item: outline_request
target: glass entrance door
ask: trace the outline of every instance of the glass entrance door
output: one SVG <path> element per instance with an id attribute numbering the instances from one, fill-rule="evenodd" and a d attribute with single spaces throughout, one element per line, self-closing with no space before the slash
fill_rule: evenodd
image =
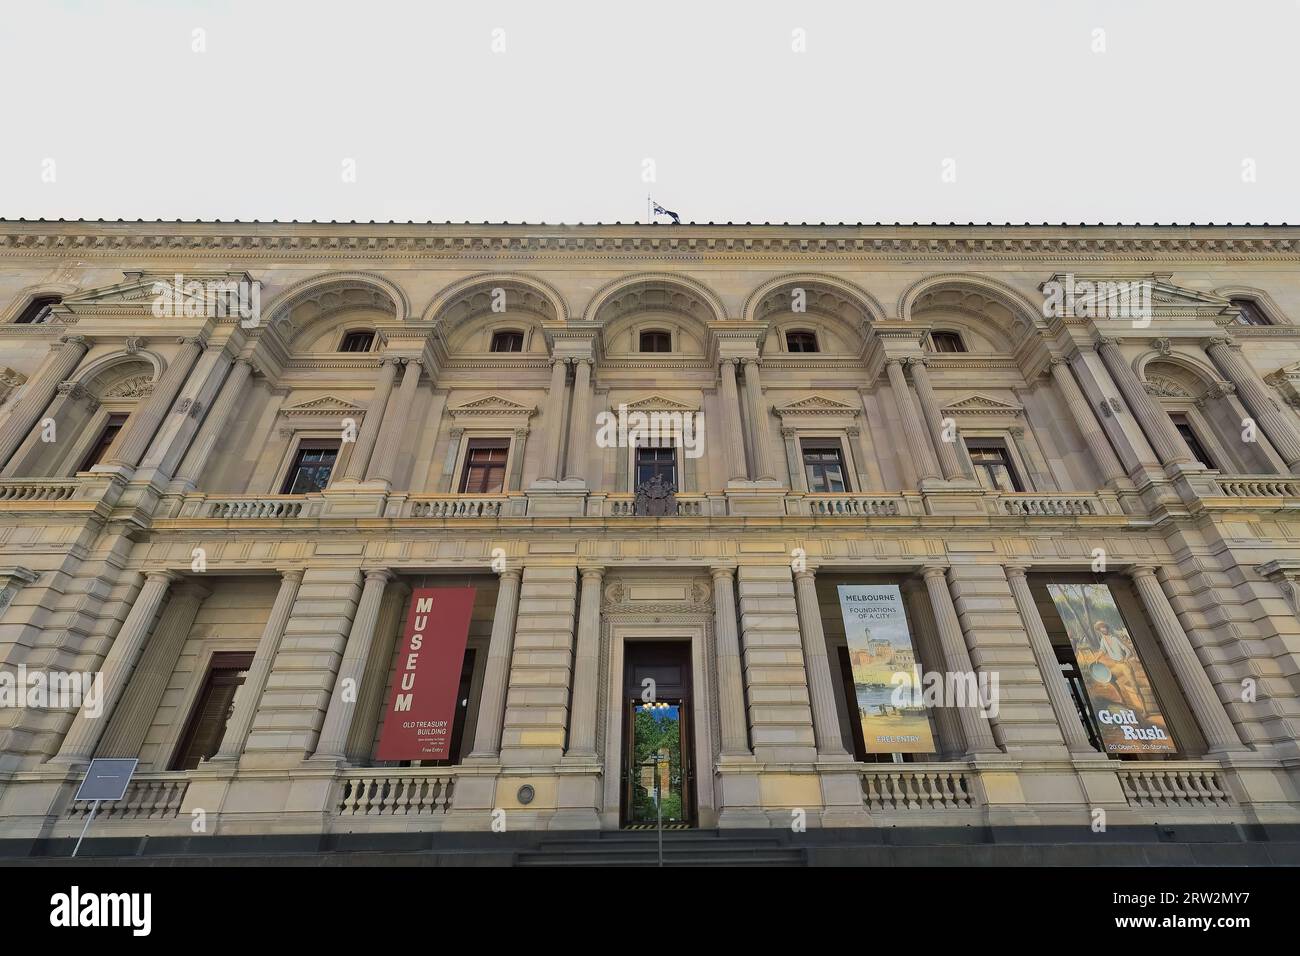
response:
<path id="1" fill-rule="evenodd" d="M 656 795 L 662 804 L 662 817 L 665 827 L 691 826 L 694 811 L 691 798 L 690 730 L 688 726 L 686 699 L 680 698 L 646 703 L 637 698 L 625 702 L 625 738 L 623 750 L 624 776 L 623 825 L 630 827 L 653 827 L 657 824 Z"/>

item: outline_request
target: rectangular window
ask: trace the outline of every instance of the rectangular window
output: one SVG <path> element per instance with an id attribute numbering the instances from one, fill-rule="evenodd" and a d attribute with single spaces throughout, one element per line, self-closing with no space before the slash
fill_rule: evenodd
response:
<path id="1" fill-rule="evenodd" d="M 251 652 L 223 652 L 214 654 L 203 689 L 191 714 L 179 748 L 170 768 L 172 770 L 187 770 L 196 768 L 201 761 L 211 758 L 219 748 L 232 710 L 236 692 L 244 682 L 254 656 Z"/>
<path id="2" fill-rule="evenodd" d="M 79 472 L 89 471 L 92 467 L 100 462 L 120 432 L 128 418 L 127 413 L 112 413 L 109 417 L 94 445 L 83 459 L 77 470 Z"/>
<path id="3" fill-rule="evenodd" d="M 370 352 L 373 346 L 375 334 L 371 331 L 353 331 L 345 335 L 340 346 L 339 352 L 357 353 Z"/>
<path id="4" fill-rule="evenodd" d="M 639 489 L 657 477 L 669 488 L 675 492 L 677 488 L 677 469 L 675 448 L 669 447 L 640 447 L 636 449 L 634 490 Z"/>
<path id="5" fill-rule="evenodd" d="M 809 492 L 843 492 L 848 490 L 842 450 L 838 443 L 828 443 L 824 442 L 802 442 L 803 461 Z"/>
<path id="6" fill-rule="evenodd" d="M 1171 416 L 1177 430 L 1192 454 L 1201 464 L 1210 469 L 1216 469 L 1217 465 L 1201 443 L 1191 425 L 1184 416 Z"/>
<path id="7" fill-rule="evenodd" d="M 504 491 L 509 444 L 508 439 L 472 439 L 468 444 L 460 490 L 461 493 L 480 494 L 496 494 Z"/>
<path id="8" fill-rule="evenodd" d="M 494 333 L 491 340 L 490 351 L 495 352 L 521 352 L 523 348 L 523 333 L 514 331 L 504 331 Z"/>
<path id="9" fill-rule="evenodd" d="M 1016 472 L 1009 452 L 1004 443 L 995 440 L 971 439 L 966 441 L 966 446 L 975 467 L 976 476 L 985 490 L 1009 492 L 1023 492 L 1023 486 Z"/>
<path id="10" fill-rule="evenodd" d="M 305 441 L 300 444 L 291 467 L 281 490 L 281 494 L 307 494 L 321 491 L 327 486 L 338 456 L 338 443 L 329 441 Z"/>

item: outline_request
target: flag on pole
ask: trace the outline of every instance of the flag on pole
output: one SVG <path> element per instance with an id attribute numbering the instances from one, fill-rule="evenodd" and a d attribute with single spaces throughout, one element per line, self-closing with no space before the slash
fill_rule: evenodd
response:
<path id="1" fill-rule="evenodd" d="M 653 214 L 656 216 L 670 216 L 675 224 L 680 224 L 680 219 L 677 213 L 673 211 L 664 208 L 656 202 L 653 205 Z"/>

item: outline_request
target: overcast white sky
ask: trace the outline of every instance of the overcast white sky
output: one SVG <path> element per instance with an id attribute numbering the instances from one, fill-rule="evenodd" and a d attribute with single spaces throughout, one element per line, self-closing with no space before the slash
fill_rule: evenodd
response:
<path id="1" fill-rule="evenodd" d="M 560 2 L 255 2 L 182 0 L 6 2 L 0 8 L 0 57 L 6 85 L 0 156 L 0 217 L 607 222 L 644 220 L 646 191 L 688 221 L 1300 222 L 1300 103 L 1296 82 L 1300 26 L 1299 0 L 1192 0 L 889 2 Z M 344 161 L 355 161 L 355 181 L 345 181 Z M 643 181 L 651 159 L 656 182 Z"/>

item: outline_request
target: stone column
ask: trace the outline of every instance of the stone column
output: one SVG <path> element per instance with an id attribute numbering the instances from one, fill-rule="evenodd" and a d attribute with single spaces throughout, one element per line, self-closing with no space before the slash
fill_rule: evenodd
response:
<path id="1" fill-rule="evenodd" d="M 366 476 L 368 481 L 381 481 L 387 483 L 392 481 L 398 453 L 406 436 L 406 428 L 416 397 L 421 370 L 421 362 L 417 359 L 404 358 L 395 360 L 405 366 L 394 409 L 384 415 L 384 421 L 377 438 Z"/>
<path id="2" fill-rule="evenodd" d="M 910 366 L 919 401 L 938 456 L 944 479 L 952 479 L 969 477 L 957 452 L 957 433 L 954 427 L 953 440 L 945 441 L 943 435 L 944 429 L 941 408 L 929 378 L 925 358 L 905 360 Z"/>
<path id="3" fill-rule="evenodd" d="M 593 389 L 592 380 L 592 359 L 580 358 L 575 361 L 574 395 L 569 430 L 569 450 L 566 467 L 566 478 L 587 481 L 587 467 L 589 447 L 594 443 L 594 424 L 592 420 Z"/>
<path id="4" fill-rule="evenodd" d="M 22 396 L 13 407 L 0 430 L 0 465 L 7 463 L 25 439 L 53 398 L 57 389 L 75 370 L 90 347 L 90 340 L 83 336 L 66 336 L 61 339 L 62 345 L 52 353 L 40 371 L 27 384 Z"/>
<path id="5" fill-rule="evenodd" d="M 218 751 L 212 761 L 235 761 L 241 756 L 276 657 L 305 572 L 299 569 L 286 569 L 281 571 L 281 583 L 256 649 L 254 658 L 243 684 L 237 692 L 232 713 L 229 719 Z"/>
<path id="6" fill-rule="evenodd" d="M 514 445 L 511 453 L 513 457 L 511 463 L 508 481 L 504 490 L 508 492 L 522 490 L 523 485 L 522 478 L 524 464 L 526 443 L 529 431 L 526 427 L 514 430 Z"/>
<path id="7" fill-rule="evenodd" d="M 356 440 L 341 478 L 348 481 L 358 482 L 363 480 L 385 416 L 386 409 L 396 376 L 397 360 L 393 358 L 384 358 L 380 360 L 379 377 Z"/>
<path id="8" fill-rule="evenodd" d="M 798 432 L 794 427 L 782 427 L 781 432 L 784 442 L 790 481 L 791 490 L 797 492 L 809 492 L 807 480 L 800 454 Z"/>
<path id="9" fill-rule="evenodd" d="M 1293 474 L 1300 474 L 1300 435 L 1284 415 L 1268 387 L 1240 351 L 1240 347 L 1227 337 L 1213 339 L 1206 347 L 1206 352 L 1236 389 L 1247 409 L 1273 444 Z"/>
<path id="10" fill-rule="evenodd" d="M 1106 435 L 1074 378 L 1067 358 L 1053 357 L 1050 363 L 1051 375 L 1090 451 L 1106 482 L 1112 483 L 1126 476 L 1122 465 L 1112 448 Z"/>
<path id="11" fill-rule="evenodd" d="M 722 422 L 725 459 L 724 465 L 727 469 L 728 481 L 742 481 L 747 480 L 746 456 L 739 414 L 739 399 L 736 375 L 737 359 L 724 359 L 720 364 L 721 374 L 720 399 L 722 406 L 723 418 Z"/>
<path id="12" fill-rule="evenodd" d="M 715 615 L 715 634 L 721 757 L 750 756 L 749 749 L 740 653 L 734 575 L 734 569 L 729 567 L 713 567 L 712 572 Z"/>
<path id="13" fill-rule="evenodd" d="M 1026 568 L 1021 566 L 1006 566 L 1005 572 L 1020 615 L 1028 636 L 1035 661 L 1057 721 L 1068 749 L 1073 753 L 1096 753 L 1080 720 L 1072 695 L 1061 672 L 1059 664 L 1027 581 Z"/>
<path id="14" fill-rule="evenodd" d="M 598 688 L 599 679 L 600 609 L 604 569 L 600 567 L 582 567 L 581 572 L 580 607 L 577 634 L 569 737 L 566 755 L 595 758 Z"/>
<path id="15" fill-rule="evenodd" d="M 1181 688 L 1201 728 L 1210 752 L 1239 751 L 1245 748 L 1226 710 L 1167 598 L 1152 566 L 1136 566 L 1130 571 L 1145 610 L 1163 647 Z"/>
<path id="16" fill-rule="evenodd" d="M 313 760 L 341 761 L 345 759 L 346 742 L 355 711 L 355 701 L 345 701 L 342 695 L 349 679 L 353 688 L 359 690 L 372 644 L 384 590 L 393 573 L 387 569 L 372 569 L 365 572 L 365 581 L 344 652 L 317 745 Z"/>
<path id="17" fill-rule="evenodd" d="M 228 429 L 232 413 L 244 397 L 245 386 L 254 370 L 251 362 L 244 358 L 237 358 L 234 363 L 192 444 L 184 457 L 175 477 L 176 481 L 185 484 L 188 489 L 193 489 L 201 478 L 212 451 Z"/>
<path id="18" fill-rule="evenodd" d="M 1095 347 L 1116 384 L 1163 465 L 1167 467 L 1179 464 L 1194 465 L 1194 459 L 1168 415 L 1149 395 L 1124 356 L 1116 339 L 1102 336 L 1096 343 Z"/>
<path id="19" fill-rule="evenodd" d="M 928 441 L 905 377 L 901 360 L 893 358 L 886 360 L 886 372 L 920 482 L 941 477 L 940 468 Z"/>
<path id="20" fill-rule="evenodd" d="M 170 411 L 193 366 L 206 347 L 206 343 L 199 335 L 179 339 L 181 347 L 156 382 L 150 395 L 126 422 L 123 432 L 110 450 L 104 464 L 128 468 L 136 468 L 164 418 Z"/>
<path id="21" fill-rule="evenodd" d="M 506 569 L 499 574 L 499 586 L 482 688 L 473 748 L 470 757 L 496 759 L 500 750 L 519 595 L 522 569 Z"/>
<path id="22" fill-rule="evenodd" d="M 149 635 L 154 620 L 171 584 L 179 576 L 169 571 L 151 571 L 146 574 L 146 580 L 101 665 L 102 695 L 97 716 L 89 714 L 85 703 L 68 728 L 58 754 L 52 759 L 51 763 L 76 764 L 91 760 L 101 736 L 106 728 Z"/>
<path id="23" fill-rule="evenodd" d="M 89 422 L 99 406 L 99 402 L 91 397 L 80 384 L 69 381 L 58 384 L 55 396 L 40 415 L 42 420 L 52 420 L 56 429 L 64 429 L 65 433 L 74 433 Z M 41 440 L 43 428 L 35 428 L 30 431 L 17 450 L 0 471 L 0 478 L 21 477 L 29 474 L 43 452 L 49 449 L 47 443 Z M 75 462 L 67 461 L 64 465 L 70 465 Z"/>
<path id="24" fill-rule="evenodd" d="M 101 757 L 138 757 L 148 730 L 174 672 L 200 606 L 210 592 L 193 581 L 185 581 L 175 588 L 162 611 L 156 626 L 142 651 L 138 665 L 130 675 L 120 701 L 97 747 L 95 755 Z M 155 766 L 154 770 L 166 770 L 166 766 Z"/>
<path id="25" fill-rule="evenodd" d="M 945 668 L 952 676 L 974 674 L 974 669 L 947 582 L 945 568 L 936 566 L 929 566 L 923 569 L 923 576 L 930 599 L 937 630 L 943 652 Z M 969 754 L 999 752 L 988 720 L 983 717 L 979 708 L 973 706 L 955 707 Z"/>
<path id="26" fill-rule="evenodd" d="M 776 475 L 767 424 L 768 412 L 763 398 L 758 359 L 749 358 L 745 360 L 745 386 L 750 412 L 751 439 L 756 480 L 776 480 Z"/>
<path id="27" fill-rule="evenodd" d="M 553 358 L 551 379 L 544 425 L 548 433 L 543 448 L 543 458 L 539 477 L 543 480 L 559 481 L 561 448 L 564 432 L 564 416 L 566 393 L 566 360 L 561 358 Z"/>
<path id="28" fill-rule="evenodd" d="M 835 686 L 832 676 L 815 583 L 814 570 L 803 570 L 794 573 L 796 597 L 818 756 L 845 757 L 847 753 L 842 741 L 836 703 Z"/>

